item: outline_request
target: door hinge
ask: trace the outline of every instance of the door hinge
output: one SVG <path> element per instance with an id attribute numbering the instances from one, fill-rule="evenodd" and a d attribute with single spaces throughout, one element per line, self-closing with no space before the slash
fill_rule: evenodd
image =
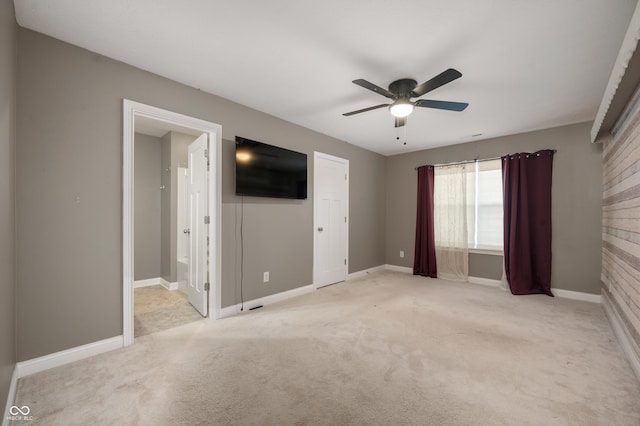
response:
<path id="1" fill-rule="evenodd" d="M 207 158 L 208 158 L 208 149 L 205 149 L 204 152 L 204 157 Z"/>
<path id="2" fill-rule="evenodd" d="M 347 264 L 347 260 L 345 257 L 344 262 L 345 266 Z"/>
<path id="3" fill-rule="evenodd" d="M 346 215 L 344 219 L 345 223 L 347 222 L 347 218 Z"/>
<path id="4" fill-rule="evenodd" d="M 205 291 L 209 291 L 210 289 L 210 284 L 211 283 L 208 282 L 204 283 L 204 289 Z"/>
<path id="5" fill-rule="evenodd" d="M 204 219 L 204 224 L 210 224 L 210 216 L 205 216 Z"/>
<path id="6" fill-rule="evenodd" d="M 345 180 L 349 179 L 347 178 L 347 174 L 345 172 Z"/>

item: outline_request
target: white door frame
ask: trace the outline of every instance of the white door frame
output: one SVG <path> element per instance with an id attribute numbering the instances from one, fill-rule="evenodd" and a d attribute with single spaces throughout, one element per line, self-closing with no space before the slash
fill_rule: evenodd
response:
<path id="1" fill-rule="evenodd" d="M 318 158 L 322 158 L 338 162 L 345 164 L 347 176 L 350 176 L 349 165 L 349 160 L 339 157 L 316 151 L 314 151 L 314 168 L 313 191 L 314 196 L 313 215 L 313 283 L 315 288 L 318 289 L 318 279 L 316 270 L 317 256 L 317 226 L 318 228 L 316 210 L 317 202 L 316 197 L 318 193 L 318 176 L 316 164 Z M 345 232 L 345 245 L 346 267 L 345 280 L 347 279 L 349 268 L 349 226 L 350 222 L 349 209 L 349 184 L 350 180 L 347 177 L 347 184 L 345 190 L 345 214 L 348 219 L 347 220 Z"/>
<path id="2" fill-rule="evenodd" d="M 210 161 L 209 186 L 209 210 L 210 220 L 209 231 L 210 275 L 209 305 L 211 309 L 209 318 L 220 318 L 221 314 L 221 197 L 222 191 L 221 180 L 222 129 L 220 125 L 199 119 L 126 99 L 123 99 L 123 346 L 130 346 L 134 340 L 133 284 L 134 262 L 134 157 L 135 122 L 136 117 L 144 117 L 192 129 L 209 134 L 209 155 Z"/>

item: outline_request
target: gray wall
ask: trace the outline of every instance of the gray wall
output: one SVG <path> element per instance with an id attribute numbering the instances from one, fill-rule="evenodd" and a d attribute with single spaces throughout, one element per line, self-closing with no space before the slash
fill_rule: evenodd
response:
<path id="1" fill-rule="evenodd" d="M 161 240 L 160 236 L 161 230 L 161 172 L 162 168 L 161 157 L 162 147 L 160 138 L 141 134 L 135 134 L 134 197 L 134 240 L 135 244 L 134 251 L 134 280 L 142 280 L 161 277 Z"/>
<path id="2" fill-rule="evenodd" d="M 17 206 L 20 219 L 18 229 L 18 360 L 24 360 L 122 334 L 122 99 L 126 98 L 211 121 L 223 125 L 223 135 L 222 278 L 222 305 L 227 306 L 239 301 L 239 238 L 236 228 L 240 210 L 239 199 L 234 193 L 234 160 L 232 139 L 238 135 L 306 153 L 309 157 L 309 199 L 304 201 L 276 200 L 244 197 L 245 234 L 244 296 L 247 300 L 312 284 L 312 227 L 313 150 L 350 159 L 350 272 L 377 266 L 385 262 L 385 158 L 381 156 L 248 108 L 25 29 L 18 29 L 18 93 Z M 265 285 L 261 278 L 264 270 L 271 271 L 271 281 Z"/>
<path id="3" fill-rule="evenodd" d="M 477 277 L 495 280 L 501 280 L 503 271 L 503 256 L 474 253 L 469 253 L 469 276 L 473 277 Z"/>
<path id="4" fill-rule="evenodd" d="M 15 145 L 15 128 L 16 36 L 16 26 L 13 2 L 9 0 L 0 0 L 0 272 L 0 407 L 4 407 L 16 359 L 15 312 L 15 214 L 15 183 L 14 179 L 15 167 L 14 155 Z"/>
<path id="5" fill-rule="evenodd" d="M 589 139 L 590 123 L 572 125 L 469 143 L 388 157 L 387 162 L 387 196 L 386 263 L 412 268 L 413 262 L 417 180 L 415 168 L 420 165 L 444 163 L 481 158 L 489 158 L 517 152 L 529 152 L 547 148 L 558 150 L 554 158 L 552 192 L 552 254 L 552 286 L 556 288 L 600 294 L 601 222 L 601 196 L 602 146 L 591 144 Z M 495 257 L 475 256 L 470 265 L 470 275 L 498 279 L 500 275 Z M 401 249 L 405 251 L 405 258 L 401 259 L 398 254 Z"/>

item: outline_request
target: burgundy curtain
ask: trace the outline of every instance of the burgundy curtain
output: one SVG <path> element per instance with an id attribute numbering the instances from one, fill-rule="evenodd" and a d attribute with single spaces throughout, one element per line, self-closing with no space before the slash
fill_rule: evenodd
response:
<path id="1" fill-rule="evenodd" d="M 551 289 L 551 194 L 553 150 L 544 150 L 534 153 L 521 153 L 502 157 L 504 225 L 504 262 L 507 281 L 513 295 L 538 294 L 546 294 L 553 297 Z"/>
<path id="2" fill-rule="evenodd" d="M 434 225 L 434 170 L 433 166 L 423 166 L 418 168 L 417 218 L 416 221 L 416 230 L 413 274 L 435 278 L 437 277 L 435 250 Z"/>

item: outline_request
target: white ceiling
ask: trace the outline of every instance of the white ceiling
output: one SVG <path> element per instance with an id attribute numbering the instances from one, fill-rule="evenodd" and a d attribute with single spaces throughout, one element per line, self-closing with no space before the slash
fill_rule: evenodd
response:
<path id="1" fill-rule="evenodd" d="M 17 22 L 22 26 L 217 95 L 333 137 L 387 155 L 587 121 L 594 118 L 637 0 L 366 0 L 269 0 L 242 1 L 204 0 L 173 1 L 167 0 L 15 0 Z M 388 110 L 384 108 L 349 117 L 341 113 L 383 103 L 388 99 L 350 83 L 360 77 L 385 88 L 398 78 L 413 78 L 420 84 L 450 67 L 460 70 L 463 77 L 428 94 L 421 98 L 467 102 L 471 105 L 462 113 L 420 108 L 409 117 L 407 126 L 398 131 Z"/>

